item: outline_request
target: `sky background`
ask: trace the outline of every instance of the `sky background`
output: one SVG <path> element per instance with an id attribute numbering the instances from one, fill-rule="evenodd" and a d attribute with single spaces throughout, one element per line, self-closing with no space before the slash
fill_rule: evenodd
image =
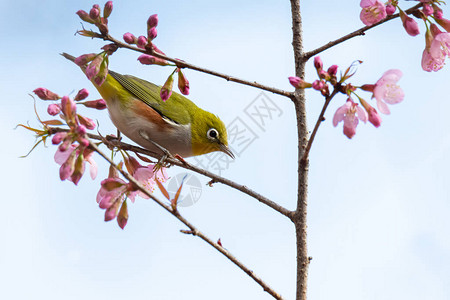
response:
<path id="1" fill-rule="evenodd" d="M 0 228 L 0 290 L 6 299 L 264 299 L 272 299 L 258 285 L 216 251 L 197 238 L 181 234 L 182 224 L 149 200 L 140 199 L 129 207 L 130 219 L 124 231 L 114 222 L 104 223 L 104 214 L 95 201 L 100 181 L 107 176 L 107 165 L 97 156 L 99 175 L 95 181 L 84 175 L 78 187 L 59 180 L 58 165 L 52 161 L 56 146 L 39 147 L 27 158 L 17 158 L 27 153 L 34 143 L 33 133 L 14 128 L 18 122 L 38 126 L 29 94 L 37 87 L 46 87 L 59 94 L 74 94 L 81 88 L 89 88 L 92 100 L 100 97 L 79 69 L 58 54 L 64 51 L 76 55 L 98 51 L 103 42 L 73 35 L 82 26 L 75 12 L 80 9 L 89 10 L 95 1 L 28 1 L 0 1 L 0 35 L 4 43 L 0 50 L 1 81 L 0 123 L 3 139 L 0 155 L 3 164 Z M 332 102 L 312 148 L 309 174 L 308 235 L 309 255 L 314 257 L 309 268 L 309 299 L 450 299 L 450 287 L 449 150 L 449 66 L 434 74 L 421 71 L 420 62 L 424 44 L 424 27 L 421 23 L 421 35 L 414 38 L 406 34 L 398 19 L 321 54 L 325 67 L 336 64 L 344 69 L 355 60 L 364 60 L 351 82 L 355 85 L 374 83 L 387 69 L 398 68 L 405 74 L 399 83 L 405 91 L 405 101 L 393 107 L 379 129 L 361 123 L 351 141 L 342 134 L 342 123 L 336 129 L 330 124 L 334 111 L 346 101 L 339 95 Z M 148 15 L 159 13 L 157 45 L 170 56 L 228 74 L 287 90 L 293 90 L 286 77 L 294 75 L 290 8 L 289 1 L 120 1 L 115 1 L 109 25 L 111 34 L 120 38 L 125 31 L 144 35 Z M 222 174 L 244 184 L 290 209 L 296 206 L 297 147 L 294 109 L 289 100 L 269 93 L 264 93 L 281 111 L 261 129 L 245 116 L 245 110 L 262 91 L 186 69 L 191 86 L 190 96 L 200 107 L 218 114 L 227 125 L 239 116 L 258 137 Z M 195 205 L 179 209 L 184 216 L 215 240 L 221 238 L 222 244 L 288 300 L 295 297 L 295 230 L 288 220 L 249 197 L 219 184 L 210 189 L 207 178 L 196 175 L 202 185 L 202 196 Z M 305 49 L 310 50 L 361 27 L 359 1 L 302 1 Z M 139 65 L 136 54 L 121 49 L 110 58 L 110 68 L 120 73 L 131 74 L 159 84 L 164 82 L 172 69 Z M 308 122 L 311 129 L 323 104 L 323 98 L 314 91 L 307 91 Z M 101 134 L 115 133 L 106 111 L 80 110 L 99 121 Z M 315 80 L 314 70 L 310 61 L 307 66 L 307 80 Z M 173 177 L 186 171 L 172 167 L 168 173 Z M 46 103 L 38 102 L 38 111 L 45 117 Z M 400 1 L 404 8 L 416 3 Z M 359 93 L 368 101 L 369 93 Z M 449 16 L 450 10 L 444 7 L 444 15 Z"/>

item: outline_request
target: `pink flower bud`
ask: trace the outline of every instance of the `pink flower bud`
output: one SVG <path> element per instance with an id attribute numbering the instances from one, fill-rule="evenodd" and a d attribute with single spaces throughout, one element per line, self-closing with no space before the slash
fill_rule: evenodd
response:
<path id="1" fill-rule="evenodd" d="M 420 33 L 418 25 L 416 21 L 401 11 L 400 12 L 400 16 L 402 20 L 403 26 L 408 34 L 411 36 L 415 36 L 419 34 Z"/>
<path id="2" fill-rule="evenodd" d="M 424 6 L 423 7 L 422 12 L 423 12 L 425 16 L 431 16 L 434 12 L 434 10 L 432 6 L 426 3 L 422 5 Z"/>
<path id="3" fill-rule="evenodd" d="M 47 109 L 48 114 L 54 116 L 58 114 L 61 110 L 60 106 L 57 104 L 50 104 Z"/>
<path id="4" fill-rule="evenodd" d="M 60 179 L 63 180 L 64 180 L 70 177 L 73 173 L 75 169 L 75 162 L 76 154 L 76 150 L 73 150 L 66 161 L 61 165 L 60 170 Z"/>
<path id="5" fill-rule="evenodd" d="M 288 77 L 290 84 L 296 88 L 302 89 L 309 88 L 312 86 L 311 83 L 309 83 L 305 81 L 299 77 Z"/>
<path id="6" fill-rule="evenodd" d="M 128 202 L 124 201 L 121 207 L 118 215 L 117 218 L 118 225 L 119 225 L 123 230 L 125 226 L 126 226 L 129 215 L 128 216 L 127 203 Z"/>
<path id="7" fill-rule="evenodd" d="M 142 64 L 149 65 L 154 65 L 152 64 L 158 65 L 165 66 L 169 64 L 166 60 L 155 57 L 150 55 L 144 54 L 138 57 L 138 61 Z"/>
<path id="8" fill-rule="evenodd" d="M 330 76 L 329 75 L 326 71 L 325 71 L 322 69 L 318 71 L 318 74 L 321 79 L 325 79 Z"/>
<path id="9" fill-rule="evenodd" d="M 319 91 L 323 89 L 324 89 L 325 85 L 325 83 L 324 82 L 320 80 L 317 80 L 312 83 L 312 88 Z"/>
<path id="10" fill-rule="evenodd" d="M 124 41 L 129 44 L 136 44 L 137 40 L 137 38 L 131 33 L 128 32 L 123 35 L 123 37 Z"/>
<path id="11" fill-rule="evenodd" d="M 148 29 L 156 27 L 158 24 L 158 15 L 156 14 L 150 16 L 147 22 L 147 27 Z"/>
<path id="12" fill-rule="evenodd" d="M 74 118 L 76 114 L 76 105 L 74 101 L 67 96 L 64 96 L 61 101 L 61 108 L 63 113 L 66 117 L 67 118 Z"/>
<path id="13" fill-rule="evenodd" d="M 443 13 L 442 9 L 441 9 L 437 7 L 435 7 L 434 10 L 434 14 L 433 14 L 436 19 L 442 19 L 443 17 Z"/>
<path id="14" fill-rule="evenodd" d="M 43 88 L 38 88 L 33 91 L 40 99 L 45 100 L 57 100 L 61 98 L 61 97 L 47 89 Z"/>
<path id="15" fill-rule="evenodd" d="M 76 129 L 77 134 L 82 136 L 86 134 L 87 132 L 87 130 L 85 126 L 83 125 L 78 125 Z"/>
<path id="16" fill-rule="evenodd" d="M 121 201 L 117 200 L 106 210 L 105 215 L 105 221 L 109 221 L 113 219 L 117 216 L 119 207 L 121 203 Z"/>
<path id="17" fill-rule="evenodd" d="M 189 87 L 189 82 L 182 71 L 180 69 L 178 72 L 178 87 L 180 91 L 183 95 L 189 95 L 189 91 L 190 85 Z"/>
<path id="18" fill-rule="evenodd" d="M 360 101 L 362 105 L 368 114 L 368 119 L 370 123 L 371 123 L 377 128 L 381 125 L 381 121 L 382 121 L 381 117 L 378 113 L 375 108 L 374 108 L 363 99 L 361 97 Z"/>
<path id="19" fill-rule="evenodd" d="M 102 64 L 103 60 L 104 57 L 101 55 L 97 55 L 88 66 L 85 71 L 85 73 L 88 79 L 90 80 L 99 73 L 101 64 Z"/>
<path id="20" fill-rule="evenodd" d="M 375 86 L 374 84 L 366 84 L 362 86 L 361 85 L 361 89 L 368 92 L 372 92 L 373 93 Z"/>
<path id="21" fill-rule="evenodd" d="M 80 56 L 75 59 L 74 63 L 78 65 L 79 66 L 83 66 L 85 65 L 94 59 L 97 55 L 96 53 L 92 53 L 88 54 L 85 54 Z"/>
<path id="22" fill-rule="evenodd" d="M 137 40 L 137 47 L 142 48 L 140 49 L 145 49 L 145 45 L 146 46 L 148 42 L 147 43 L 147 38 L 144 36 L 139 36 Z"/>
<path id="23" fill-rule="evenodd" d="M 323 67 L 323 63 L 320 57 L 321 56 L 316 56 L 314 59 L 314 66 L 317 70 L 321 70 Z"/>
<path id="24" fill-rule="evenodd" d="M 94 20 L 97 20 L 99 18 L 100 14 L 100 10 L 98 8 L 94 7 L 90 10 L 89 15 L 89 17 Z"/>
<path id="25" fill-rule="evenodd" d="M 395 13 L 396 9 L 396 7 L 391 4 L 387 4 L 386 7 L 386 13 L 387 15 L 391 15 Z"/>
<path id="26" fill-rule="evenodd" d="M 104 10 L 103 14 L 104 18 L 108 18 L 110 15 L 113 9 L 113 3 L 112 1 L 108 1 L 104 6 Z"/>
<path id="27" fill-rule="evenodd" d="M 337 65 L 333 65 L 329 67 L 328 71 L 327 71 L 330 76 L 335 76 L 337 73 L 338 67 Z"/>
<path id="28" fill-rule="evenodd" d="M 57 132 L 57 133 L 53 135 L 52 140 L 52 144 L 57 145 L 61 143 L 67 136 L 67 133 L 65 132 Z"/>
<path id="29" fill-rule="evenodd" d="M 79 142 L 81 146 L 86 147 L 88 147 L 90 143 L 89 144 L 89 140 L 84 138 L 80 138 L 79 140 L 78 138 L 78 142 Z"/>
<path id="30" fill-rule="evenodd" d="M 168 78 L 163 86 L 160 91 L 160 96 L 163 101 L 165 101 L 169 99 L 172 93 L 173 84 L 174 80 L 174 76 L 172 73 Z"/>
<path id="31" fill-rule="evenodd" d="M 91 119 L 87 117 L 81 116 L 83 115 L 78 115 L 78 119 L 81 125 L 79 125 L 79 127 L 83 126 L 86 131 L 86 128 L 90 130 L 94 129 L 96 127 L 96 123 Z"/>
<path id="32" fill-rule="evenodd" d="M 101 86 L 104 82 L 105 81 L 108 74 L 108 70 L 107 66 L 106 61 L 102 61 L 104 62 L 102 63 L 100 69 L 98 73 L 94 78 L 94 81 L 96 85 Z"/>
<path id="33" fill-rule="evenodd" d="M 106 55 L 112 55 L 116 50 L 117 52 L 118 47 L 115 43 L 111 43 L 106 45 L 101 48 L 103 50 L 108 54 Z"/>
<path id="34" fill-rule="evenodd" d="M 149 29 L 148 32 L 148 40 L 152 40 L 156 38 L 157 36 L 157 31 L 156 27 L 153 27 Z"/>
<path id="35" fill-rule="evenodd" d="M 154 51 L 163 55 L 165 55 L 165 53 L 160 50 L 154 43 L 152 43 L 152 47 L 153 51 Z"/>
<path id="36" fill-rule="evenodd" d="M 80 90 L 75 97 L 74 100 L 77 101 L 83 100 L 88 97 L 89 93 L 87 89 L 84 88 Z"/>
<path id="37" fill-rule="evenodd" d="M 80 10 L 75 13 L 84 21 L 89 23 L 94 24 L 94 20 L 92 20 L 92 19 L 86 11 Z"/>
<path id="38" fill-rule="evenodd" d="M 106 109 L 107 108 L 105 100 L 101 99 L 97 100 L 86 101 L 82 103 L 80 103 L 89 108 L 94 108 L 100 110 Z"/>

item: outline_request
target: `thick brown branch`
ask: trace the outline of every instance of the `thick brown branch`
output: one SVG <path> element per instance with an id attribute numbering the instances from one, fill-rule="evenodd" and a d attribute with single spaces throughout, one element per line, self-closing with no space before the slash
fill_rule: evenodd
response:
<path id="1" fill-rule="evenodd" d="M 111 159 L 98 149 L 98 148 L 94 143 L 90 142 L 90 146 L 101 156 L 106 160 L 123 175 L 126 179 L 132 183 L 141 191 L 149 197 L 159 205 L 189 228 L 192 235 L 197 236 L 203 240 L 225 256 L 261 286 L 265 291 L 271 295 L 276 299 L 283 299 L 280 294 L 275 291 L 251 270 L 248 268 L 234 256 L 228 251 L 220 245 L 208 237 L 182 216 L 176 209 L 172 209 L 170 205 L 166 204 L 162 201 L 157 198 L 138 182 L 137 180 L 122 169 L 117 166 Z"/>
<path id="2" fill-rule="evenodd" d="M 284 96 L 288 97 L 292 97 L 293 93 L 254 82 L 238 78 L 218 72 L 197 66 L 178 59 L 172 58 L 157 52 L 149 50 L 147 50 L 132 46 L 114 38 L 108 34 L 109 35 L 103 36 L 99 36 L 97 37 L 115 43 L 118 47 L 123 48 L 129 49 L 134 51 L 153 55 L 154 56 L 174 63 L 180 68 L 187 68 L 201 72 L 218 77 L 222 78 L 226 80 L 261 89 L 270 92 Z"/>
<path id="3" fill-rule="evenodd" d="M 309 261 L 307 250 L 307 202 L 308 180 L 308 172 L 309 160 L 302 160 L 307 144 L 307 137 L 308 133 L 306 116 L 305 97 L 305 91 L 299 88 L 295 93 L 293 100 L 295 107 L 297 123 L 298 137 L 298 184 L 297 207 L 295 212 L 291 219 L 295 225 L 297 249 L 297 285 L 296 300 L 306 300 L 307 294 L 307 285 Z M 290 0 L 291 4 L 293 39 L 293 47 L 295 58 L 295 66 L 296 76 L 304 78 L 305 66 L 306 60 L 303 53 L 302 24 L 302 20 L 300 10 L 300 0 Z"/>
<path id="4" fill-rule="evenodd" d="M 365 32 L 384 23 L 399 17 L 399 13 L 389 16 L 382 20 L 372 25 L 363 27 L 353 32 L 333 41 L 331 41 L 324 45 L 318 48 L 308 52 L 304 53 L 304 59 L 308 60 L 309 58 L 322 52 L 332 47 L 344 42 L 354 37 L 359 36 L 365 35 Z M 420 8 L 424 4 L 420 3 L 416 5 L 405 11 L 406 14 L 410 14 L 414 12 Z"/>

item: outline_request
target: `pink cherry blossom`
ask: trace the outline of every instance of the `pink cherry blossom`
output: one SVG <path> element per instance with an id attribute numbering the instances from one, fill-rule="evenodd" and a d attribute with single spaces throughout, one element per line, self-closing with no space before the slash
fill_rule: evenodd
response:
<path id="1" fill-rule="evenodd" d="M 61 180 L 68 179 L 76 184 L 77 184 L 82 175 L 83 175 L 85 162 L 88 162 L 90 165 L 90 175 L 92 179 L 95 179 L 97 174 L 97 166 L 96 162 L 92 159 L 93 151 L 85 149 L 83 151 L 83 155 L 80 159 L 81 148 L 76 145 L 72 144 L 63 152 L 59 147 L 56 152 L 54 158 L 56 163 L 61 164 L 60 172 Z M 75 163 L 77 159 L 83 160 L 80 164 L 80 173 L 79 177 L 74 178 L 72 174 L 76 171 L 75 168 Z M 62 134 L 61 138 L 65 137 Z"/>
<path id="2" fill-rule="evenodd" d="M 377 102 L 377 106 L 380 112 L 386 114 L 391 114 L 387 104 L 395 104 L 403 101 L 404 97 L 404 91 L 396 84 L 402 76 L 402 72 L 396 69 L 392 69 L 385 72 L 382 76 L 376 83 L 373 90 L 373 95 Z"/>
<path id="3" fill-rule="evenodd" d="M 372 25 L 380 21 L 386 17 L 387 16 L 385 4 L 378 0 L 361 0 L 360 5 L 362 9 L 360 16 L 361 21 L 367 26 Z"/>
<path id="4" fill-rule="evenodd" d="M 433 58 L 448 57 L 450 54 L 450 33 L 444 32 L 437 34 L 434 38 L 431 44 L 430 51 L 431 56 L 435 57 Z"/>
<path id="5" fill-rule="evenodd" d="M 366 111 L 351 100 L 349 97 L 345 104 L 337 109 L 334 115 L 333 120 L 333 124 L 336 128 L 339 122 L 344 121 L 343 130 L 344 134 L 350 139 L 356 134 L 356 128 L 360 120 L 366 123 L 368 118 Z"/>
<path id="6" fill-rule="evenodd" d="M 429 49 L 424 49 L 421 63 L 422 69 L 428 72 L 434 71 L 435 72 L 441 69 L 442 69 L 445 64 L 445 56 L 437 57 L 433 57 L 430 53 Z"/>

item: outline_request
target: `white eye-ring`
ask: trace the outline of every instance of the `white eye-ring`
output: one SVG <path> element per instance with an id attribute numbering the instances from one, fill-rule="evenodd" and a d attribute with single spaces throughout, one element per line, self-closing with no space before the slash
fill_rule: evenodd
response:
<path id="1" fill-rule="evenodd" d="M 214 139 L 212 140 L 218 139 L 219 135 L 218 131 L 216 129 L 212 128 L 207 131 L 207 137 L 210 139 Z"/>

